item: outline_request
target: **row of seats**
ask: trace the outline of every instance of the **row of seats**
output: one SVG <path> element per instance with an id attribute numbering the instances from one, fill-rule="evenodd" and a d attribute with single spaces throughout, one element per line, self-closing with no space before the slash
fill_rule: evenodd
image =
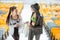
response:
<path id="1" fill-rule="evenodd" d="M 50 33 L 51 34 L 53 35 L 51 35 L 53 39 L 51 40 L 60 40 L 60 18 L 59 14 L 60 10 L 60 6 L 59 5 L 57 6 L 51 5 L 53 6 L 46 6 L 46 4 L 41 4 L 40 7 L 40 12 L 43 14 L 44 18 L 44 22 L 47 28 L 49 29 Z M 57 16 L 55 15 L 58 14 Z"/>
<path id="2" fill-rule="evenodd" d="M 49 16 L 51 14 L 52 15 L 54 11 L 55 13 L 53 14 L 56 14 L 59 10 L 60 12 L 60 6 L 59 5 L 57 6 L 52 5 L 52 6 L 42 3 L 40 5 L 40 10 L 39 10 L 43 15 L 44 16 Z"/>

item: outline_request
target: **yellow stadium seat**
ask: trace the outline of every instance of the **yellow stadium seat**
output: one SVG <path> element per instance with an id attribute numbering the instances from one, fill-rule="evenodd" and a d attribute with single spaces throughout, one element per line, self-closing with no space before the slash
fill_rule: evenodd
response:
<path id="1" fill-rule="evenodd" d="M 60 26 L 60 20 L 54 20 L 54 23 L 58 26 Z"/>
<path id="2" fill-rule="evenodd" d="M 58 16 L 57 17 L 60 21 L 60 16 Z"/>
<path id="3" fill-rule="evenodd" d="M 3 24 L 5 25 L 0 25 L 0 28 L 4 28 L 6 33 L 7 31 L 8 33 L 9 28 L 7 24 Z"/>
<path id="4" fill-rule="evenodd" d="M 55 40 L 59 40 L 60 38 L 59 34 L 60 36 L 60 28 L 53 28 L 52 27 L 51 32 L 53 35 L 52 37 L 55 37 Z"/>

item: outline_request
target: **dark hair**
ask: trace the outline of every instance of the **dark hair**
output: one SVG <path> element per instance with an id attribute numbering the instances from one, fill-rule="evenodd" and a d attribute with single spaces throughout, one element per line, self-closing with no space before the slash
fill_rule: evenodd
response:
<path id="1" fill-rule="evenodd" d="M 10 6 L 9 13 L 7 19 L 7 21 L 5 22 L 9 23 L 11 11 L 12 13 L 16 8 L 17 7 L 13 6 L 11 8 Z"/>
<path id="2" fill-rule="evenodd" d="M 31 5 L 31 8 L 35 11 L 39 11 L 40 7 L 38 3 L 34 3 L 36 4 Z"/>
<path id="3" fill-rule="evenodd" d="M 33 12 L 37 14 L 35 15 L 40 15 L 39 8 L 40 10 L 40 7 L 38 3 L 34 3 L 36 4 L 31 5 L 31 8 L 35 11 Z"/>
<path id="4" fill-rule="evenodd" d="M 38 18 L 38 15 L 40 15 L 39 8 L 40 10 L 40 7 L 38 3 L 34 3 L 36 4 L 31 5 L 31 7 L 34 11 L 31 16 L 32 17 L 35 12 L 36 14 L 36 22 Z M 31 24 L 32 22 L 32 20 L 31 19 L 30 25 L 33 25 Z"/>

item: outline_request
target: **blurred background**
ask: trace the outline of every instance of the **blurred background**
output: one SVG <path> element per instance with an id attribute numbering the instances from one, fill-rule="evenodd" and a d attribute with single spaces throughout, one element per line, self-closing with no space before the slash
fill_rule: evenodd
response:
<path id="1" fill-rule="evenodd" d="M 38 3 L 40 6 L 40 10 L 39 10 L 42 15 L 43 13 L 44 19 L 44 24 L 45 22 L 44 26 L 45 25 L 43 28 L 43 33 L 41 35 L 40 40 L 60 40 L 60 0 L 0 0 L 0 11 L 2 10 L 4 14 L 1 14 L 0 17 L 0 29 L 2 29 L 2 31 L 0 31 L 1 35 L 0 36 L 1 39 L 2 35 L 5 36 L 5 34 L 9 31 L 9 36 L 7 36 L 6 40 L 14 40 L 11 35 L 13 33 L 12 29 L 13 30 L 12 28 L 11 30 L 10 32 L 9 30 L 9 26 L 6 24 L 6 20 L 8 15 L 9 9 L 11 6 L 16 6 L 18 9 L 20 13 L 19 15 L 21 15 L 22 20 L 22 24 L 28 21 L 30 22 L 30 18 L 32 13 L 31 8 L 30 6 L 35 3 Z M 28 26 L 22 25 L 22 27 L 20 30 L 19 28 L 20 38 L 18 39 L 23 40 L 28 40 L 28 35 L 26 38 L 26 36 L 28 33 L 27 29 L 28 31 Z M 34 39 L 35 40 L 35 36 Z M 1 13 L 2 12 L 0 12 L 0 13 Z M 13 27 L 10 27 L 11 28 Z M 23 32 L 22 33 L 22 31 L 23 31 Z"/>

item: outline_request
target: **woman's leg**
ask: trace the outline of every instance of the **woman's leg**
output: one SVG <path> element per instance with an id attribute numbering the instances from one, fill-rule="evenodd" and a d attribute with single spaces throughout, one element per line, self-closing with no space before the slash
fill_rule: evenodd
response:
<path id="1" fill-rule="evenodd" d="M 40 28 L 36 28 L 34 31 L 35 36 L 36 40 L 39 40 L 40 38 L 41 33 L 42 35 L 42 29 Z"/>
<path id="2" fill-rule="evenodd" d="M 36 40 L 39 40 L 40 38 L 40 34 L 36 35 L 35 36 Z"/>
<path id="3" fill-rule="evenodd" d="M 13 35 L 15 40 L 19 40 L 19 37 L 18 28 L 15 27 L 14 30 L 14 34 Z"/>
<path id="4" fill-rule="evenodd" d="M 32 29 L 30 29 L 29 32 L 28 40 L 33 40 L 33 36 L 34 36 Z"/>

